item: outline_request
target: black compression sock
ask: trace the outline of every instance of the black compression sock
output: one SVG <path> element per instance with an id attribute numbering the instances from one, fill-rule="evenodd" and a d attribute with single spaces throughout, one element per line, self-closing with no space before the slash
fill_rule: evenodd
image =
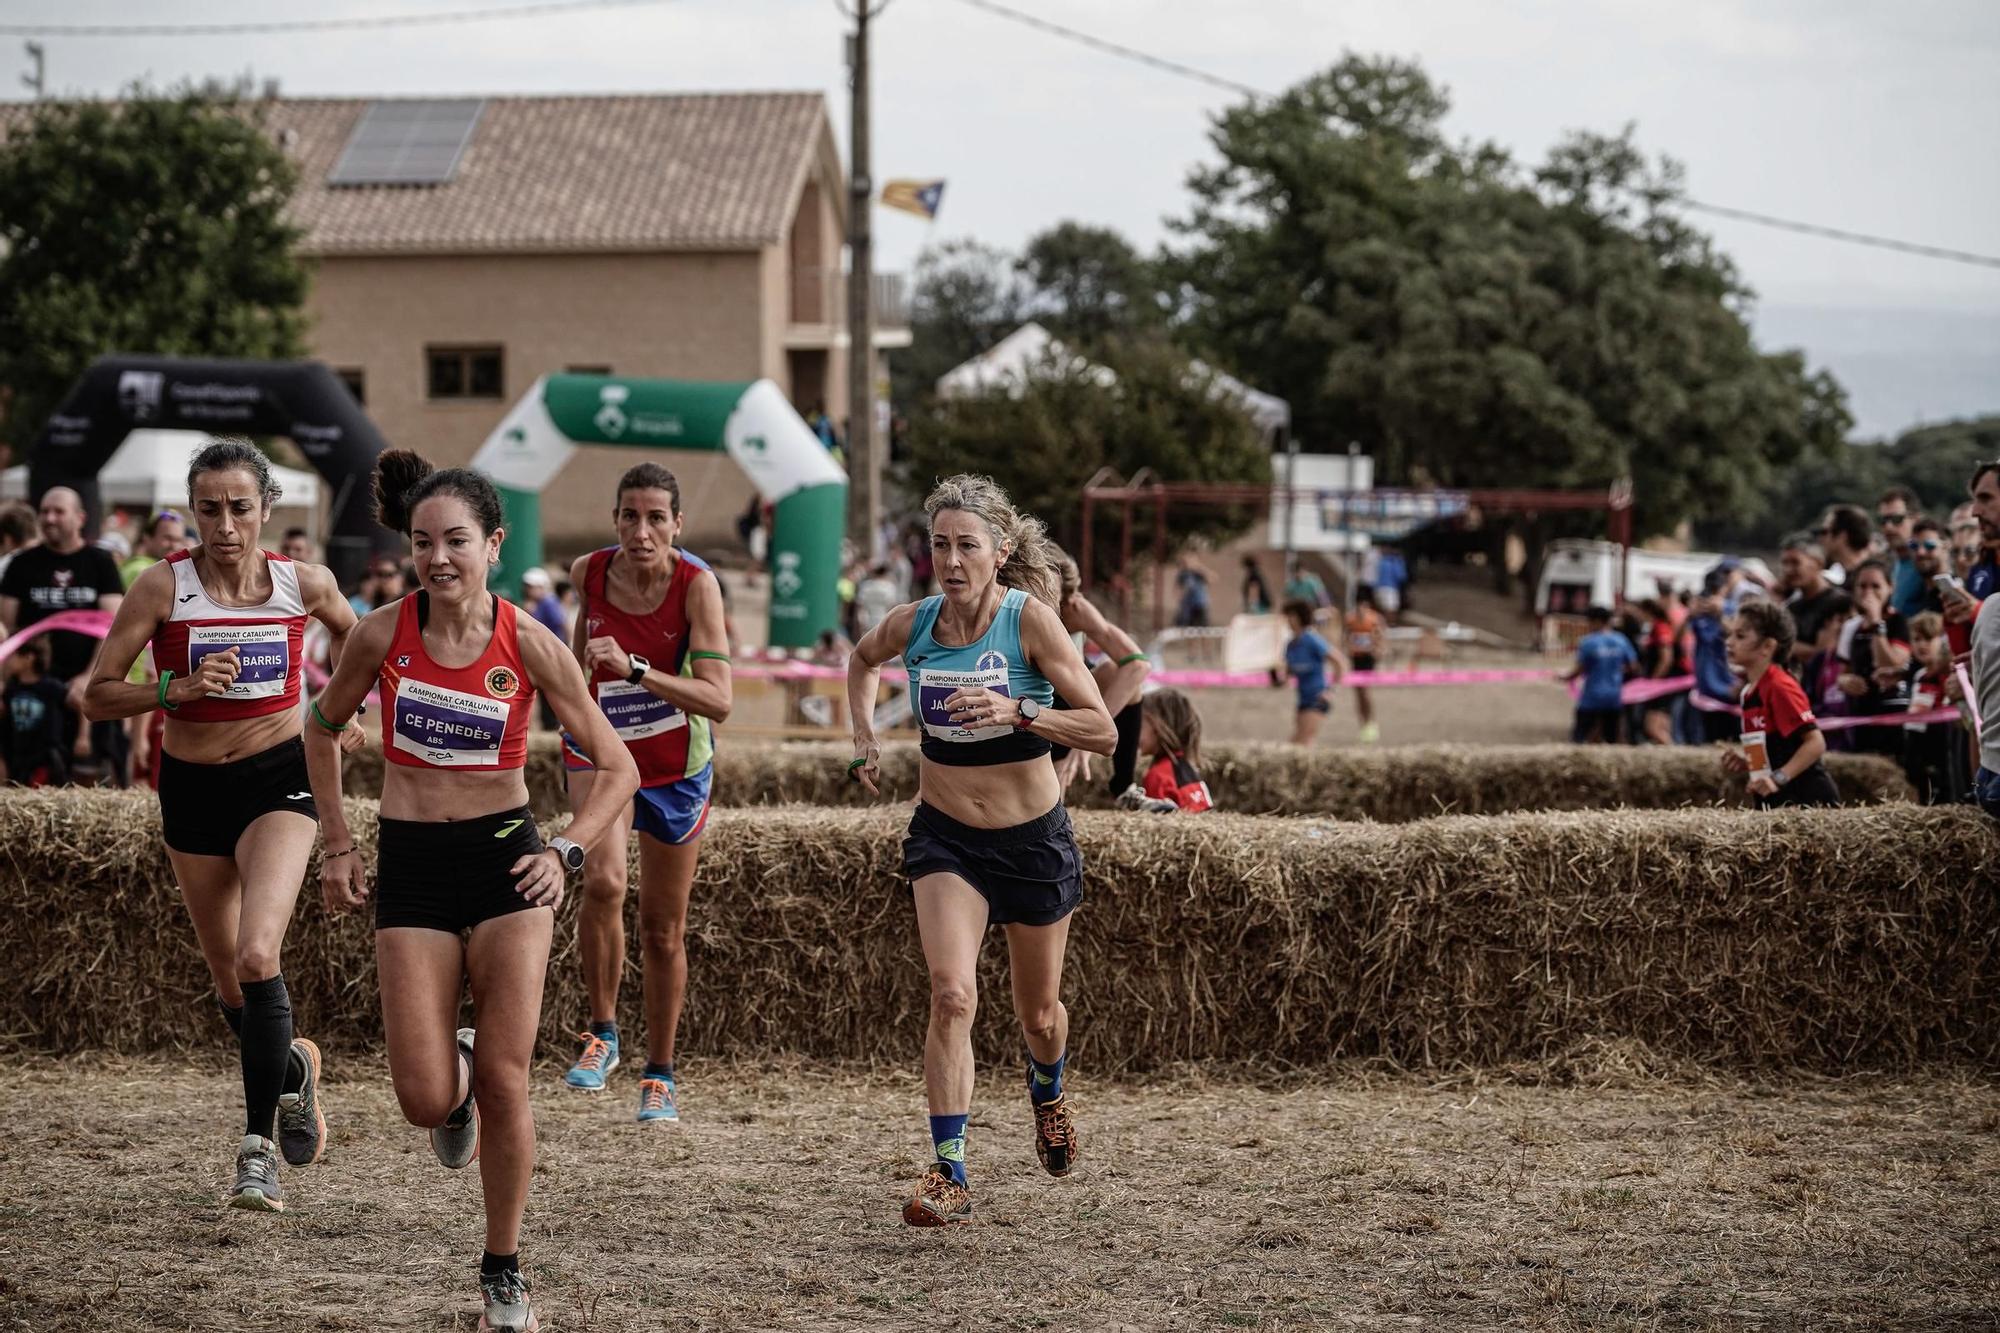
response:
<path id="1" fill-rule="evenodd" d="M 489 1251 L 482 1251 L 481 1276 L 492 1276 L 507 1271 L 519 1272 L 518 1251 L 507 1255 L 496 1255 Z"/>
<path id="2" fill-rule="evenodd" d="M 244 999 L 241 1039 L 241 1061 L 246 1107 L 246 1133 L 269 1138 L 273 1132 L 276 1110 L 290 1064 L 290 1045 L 293 1033 L 291 1004 L 285 983 L 281 975 L 264 980 L 242 983 Z"/>
<path id="3" fill-rule="evenodd" d="M 240 1042 L 243 1022 L 243 1008 L 239 1006 L 231 1006 L 218 994 L 216 998 L 216 1004 L 232 1033 Z"/>

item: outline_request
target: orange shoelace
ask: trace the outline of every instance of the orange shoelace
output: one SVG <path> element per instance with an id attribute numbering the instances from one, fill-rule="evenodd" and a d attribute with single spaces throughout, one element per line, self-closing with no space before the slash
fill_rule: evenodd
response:
<path id="1" fill-rule="evenodd" d="M 1058 1099 L 1047 1103 L 1038 1104 L 1034 1107 L 1038 1133 L 1043 1140 L 1052 1147 L 1068 1147 L 1072 1130 L 1072 1121 L 1062 1100 Z"/>
<path id="2" fill-rule="evenodd" d="M 969 1195 L 969 1190 L 960 1185 L 941 1169 L 935 1169 L 926 1173 L 918 1188 L 918 1197 L 939 1205 L 941 1211 L 948 1213 L 956 1210 Z"/>
<path id="3" fill-rule="evenodd" d="M 585 1043 L 585 1047 L 577 1062 L 577 1067 L 589 1072 L 601 1073 L 610 1051 L 610 1043 L 592 1033 L 584 1032 L 577 1034 Z"/>
<path id="4" fill-rule="evenodd" d="M 664 1080 L 652 1079 L 641 1079 L 641 1110 L 646 1111 L 657 1111 L 666 1109 L 672 1102 L 671 1085 Z"/>

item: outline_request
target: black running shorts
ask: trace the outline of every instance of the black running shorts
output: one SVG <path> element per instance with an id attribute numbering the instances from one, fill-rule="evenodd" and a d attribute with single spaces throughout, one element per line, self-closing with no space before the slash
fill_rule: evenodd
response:
<path id="1" fill-rule="evenodd" d="M 904 870 L 913 882 L 926 874 L 949 873 L 961 877 L 988 901 L 990 924 L 1050 925 L 1068 916 L 1082 901 L 1082 862 L 1066 807 L 1058 805 L 1037 820 L 1005 829 L 978 828 L 961 823 L 922 802 L 915 809 L 903 846 Z"/>
<path id="2" fill-rule="evenodd" d="M 512 867 L 519 858 L 544 850 L 530 807 L 524 807 L 464 821 L 438 822 L 380 819 L 375 892 L 376 929 L 415 927 L 459 934 L 491 919 L 535 907 L 519 891 Z"/>
<path id="3" fill-rule="evenodd" d="M 227 763 L 208 764 L 183 761 L 162 750 L 159 756 L 158 790 L 164 839 L 169 849 L 186 854 L 232 858 L 240 837 L 255 820 L 273 811 L 287 811 L 318 819 L 307 773 L 302 739 L 294 737 L 260 753 Z"/>

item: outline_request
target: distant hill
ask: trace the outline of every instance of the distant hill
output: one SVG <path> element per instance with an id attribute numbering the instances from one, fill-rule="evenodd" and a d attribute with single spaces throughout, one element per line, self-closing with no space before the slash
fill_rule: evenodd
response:
<path id="1" fill-rule="evenodd" d="M 1920 424 L 2000 413 L 2000 309 L 1984 312 L 1950 309 L 1880 308 L 1771 304 L 1759 304 L 1752 320 L 1758 344 L 1767 350 L 1803 347 L 1810 365 L 1827 367 L 1847 389 L 1857 421 L 1855 436 L 1862 439 L 1891 439 Z"/>

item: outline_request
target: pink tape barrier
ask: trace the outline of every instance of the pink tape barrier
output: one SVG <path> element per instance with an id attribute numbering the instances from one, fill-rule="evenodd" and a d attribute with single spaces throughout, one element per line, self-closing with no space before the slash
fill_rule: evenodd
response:
<path id="1" fill-rule="evenodd" d="M 0 643 L 0 662 L 3 662 L 23 645 L 38 636 L 54 631 L 70 631 L 101 639 L 107 635 L 112 619 L 112 613 L 96 610 L 82 610 L 57 613 L 21 630 Z"/>
<path id="2" fill-rule="evenodd" d="M 1849 715 L 1817 718 L 1817 725 L 1823 731 L 1836 731 L 1868 727 L 1928 725 L 1934 723 L 1958 721 L 1962 715 L 1958 706 L 1946 705 L 1919 712 L 1901 712 L 1873 715 Z M 1700 711 L 1741 716 L 1740 707 L 1694 691 L 1690 697 L 1691 704 Z"/>

